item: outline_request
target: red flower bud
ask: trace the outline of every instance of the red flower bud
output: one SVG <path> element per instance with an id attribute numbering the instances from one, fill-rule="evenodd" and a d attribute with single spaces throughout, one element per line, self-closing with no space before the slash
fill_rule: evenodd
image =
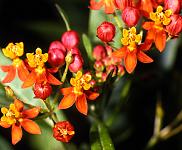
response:
<path id="1" fill-rule="evenodd" d="M 99 60 L 95 62 L 94 65 L 94 69 L 97 71 L 103 71 L 104 70 L 104 66 L 102 62 L 102 61 Z"/>
<path id="2" fill-rule="evenodd" d="M 61 121 L 63 122 L 59 122 L 54 125 L 53 130 L 53 136 L 56 140 L 64 142 L 69 142 L 74 135 L 75 133 L 73 125 L 69 122 L 67 121 Z"/>
<path id="3" fill-rule="evenodd" d="M 100 45 L 98 45 L 94 48 L 93 52 L 93 56 L 96 60 L 100 60 L 106 57 L 106 51 L 104 47 Z"/>
<path id="4" fill-rule="evenodd" d="M 171 19 L 171 23 L 170 24 L 166 26 L 166 29 L 169 35 L 174 36 L 178 36 L 179 34 L 182 30 L 182 17 L 180 16 L 181 15 L 175 14 L 170 17 Z"/>
<path id="5" fill-rule="evenodd" d="M 180 11 L 180 0 L 164 0 L 164 6 L 166 7 L 163 7 L 167 10 L 168 9 L 172 10 L 173 14 L 179 13 Z"/>
<path id="6" fill-rule="evenodd" d="M 101 76 L 102 82 L 105 82 L 107 78 L 107 73 L 102 73 L 102 78 Z"/>
<path id="7" fill-rule="evenodd" d="M 63 34 L 61 38 L 61 40 L 64 46 L 69 50 L 71 50 L 73 48 L 78 46 L 79 42 L 79 37 L 77 32 L 72 30 L 70 31 L 68 31 Z"/>
<path id="8" fill-rule="evenodd" d="M 100 40 L 104 42 L 111 42 L 113 39 L 115 35 L 115 30 L 116 30 L 114 25 L 112 23 L 108 22 L 103 22 L 97 29 L 97 35 Z"/>
<path id="9" fill-rule="evenodd" d="M 43 84 L 45 83 L 35 83 L 33 91 L 34 91 L 35 97 L 35 98 L 39 98 L 44 100 L 48 97 L 49 97 L 52 92 L 52 88 L 50 84 L 49 83 Z"/>
<path id="10" fill-rule="evenodd" d="M 106 48 L 107 53 L 108 57 L 109 55 L 110 57 L 113 51 L 111 47 L 107 45 L 105 48 Z"/>
<path id="11" fill-rule="evenodd" d="M 132 6 L 132 1 L 130 0 L 115 0 L 115 3 L 116 7 L 122 10 L 129 6 Z"/>
<path id="12" fill-rule="evenodd" d="M 71 64 L 69 65 L 69 69 L 70 71 L 75 73 L 82 69 L 83 64 L 83 60 L 81 56 L 82 55 L 73 55 L 73 60 Z"/>
<path id="13" fill-rule="evenodd" d="M 138 22 L 140 17 L 140 13 L 139 10 L 133 7 L 127 7 L 123 10 L 122 14 L 122 18 L 126 25 L 130 27 L 135 26 Z"/>
<path id="14" fill-rule="evenodd" d="M 66 53 L 66 50 L 63 44 L 59 41 L 55 41 L 51 42 L 51 43 L 49 47 L 49 51 L 51 49 L 60 49 L 64 52 Z"/>
<path id="15" fill-rule="evenodd" d="M 112 64 L 112 58 L 111 57 L 107 57 L 102 60 L 105 66 L 108 66 Z"/>
<path id="16" fill-rule="evenodd" d="M 107 67 L 106 70 L 107 74 L 111 74 L 109 73 L 113 71 L 112 77 L 116 75 L 116 69 L 117 69 L 115 65 L 111 65 Z"/>
<path id="17" fill-rule="evenodd" d="M 118 76 L 122 76 L 126 73 L 125 72 L 123 65 L 119 64 L 117 67 L 118 69 L 117 74 Z"/>
<path id="18" fill-rule="evenodd" d="M 81 55 L 80 50 L 77 48 L 75 47 L 71 49 L 71 54 L 74 55 Z"/>

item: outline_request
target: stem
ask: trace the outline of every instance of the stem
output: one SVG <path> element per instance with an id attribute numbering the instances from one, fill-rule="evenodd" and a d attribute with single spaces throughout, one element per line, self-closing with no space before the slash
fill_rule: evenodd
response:
<path id="1" fill-rule="evenodd" d="M 55 6 L 62 18 L 66 26 L 67 31 L 71 30 L 70 26 L 67 19 L 66 18 L 66 17 L 61 7 L 57 4 L 55 4 Z"/>
<path id="2" fill-rule="evenodd" d="M 65 81 L 67 74 L 69 66 L 69 64 L 67 62 L 66 65 L 63 75 L 61 79 L 62 82 L 66 82 Z"/>
<path id="3" fill-rule="evenodd" d="M 113 19 L 114 18 L 116 23 L 122 33 L 122 25 L 116 13 L 114 11 L 113 15 Z"/>

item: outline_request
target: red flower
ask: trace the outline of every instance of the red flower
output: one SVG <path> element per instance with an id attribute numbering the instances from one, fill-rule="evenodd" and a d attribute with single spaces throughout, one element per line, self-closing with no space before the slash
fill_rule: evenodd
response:
<path id="1" fill-rule="evenodd" d="M 180 0 L 164 0 L 164 5 L 166 11 L 168 9 L 172 10 L 173 14 L 179 13 L 180 11 Z"/>
<path id="2" fill-rule="evenodd" d="M 136 32 L 136 28 L 134 27 L 133 26 L 130 30 L 123 29 L 123 38 L 121 39 L 122 43 L 124 46 L 118 50 L 114 52 L 113 52 L 112 56 L 117 58 L 124 59 L 124 63 L 126 70 L 128 73 L 132 73 L 134 70 L 137 64 L 137 59 L 141 62 L 146 63 L 150 63 L 154 61 L 142 51 L 150 49 L 151 45 L 151 42 L 146 41 L 144 44 L 136 45 L 137 44 L 141 42 L 141 36 L 139 33 L 137 36 Z"/>
<path id="3" fill-rule="evenodd" d="M 16 99 L 12 105 L 11 103 L 8 110 L 6 107 L 1 108 L 1 113 L 2 111 L 3 115 L 1 118 L 0 122 L 0 126 L 5 127 L 3 128 L 8 128 L 12 126 L 11 135 L 12 133 L 12 144 L 14 145 L 20 141 L 22 137 L 22 131 L 21 127 L 25 128 L 23 129 L 25 130 L 31 134 L 41 134 L 41 132 L 39 126 L 33 121 L 29 119 L 31 119 L 37 117 L 38 113 L 39 115 L 40 107 L 36 107 L 31 109 L 25 110 L 23 108 L 24 106 L 22 102 Z"/>
<path id="4" fill-rule="evenodd" d="M 64 142 L 69 142 L 71 140 L 75 133 L 73 125 L 69 122 L 67 121 L 62 121 L 60 122 L 59 122 L 54 125 L 53 132 L 53 136 L 56 140 Z"/>
<path id="5" fill-rule="evenodd" d="M 87 115 L 88 109 L 87 99 L 91 100 L 95 100 L 99 95 L 98 93 L 92 92 L 90 91 L 91 85 L 90 83 L 91 79 L 91 75 L 89 74 L 84 74 L 83 76 L 81 71 L 78 71 L 75 78 L 71 78 L 70 83 L 72 86 L 73 87 L 63 88 L 62 87 L 61 92 L 64 96 L 59 105 L 59 109 L 66 109 L 70 107 L 75 103 L 77 108 L 79 112 L 85 115 Z"/>

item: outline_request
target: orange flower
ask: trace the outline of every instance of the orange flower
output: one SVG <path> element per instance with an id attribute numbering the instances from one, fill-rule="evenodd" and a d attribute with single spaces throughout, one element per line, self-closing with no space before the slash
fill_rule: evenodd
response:
<path id="1" fill-rule="evenodd" d="M 170 24 L 171 21 L 170 16 L 172 15 L 172 11 L 171 10 L 167 10 L 163 12 L 163 8 L 162 6 L 158 6 L 156 11 L 155 13 L 153 12 L 150 13 L 150 19 L 154 21 L 150 22 L 144 22 L 144 24 L 142 25 L 144 29 L 148 30 L 146 38 L 150 40 L 154 41 L 156 47 L 161 53 L 164 49 L 166 44 L 166 34 L 165 27 Z"/>
<path id="2" fill-rule="evenodd" d="M 16 74 L 16 69 L 18 74 L 18 75 L 20 79 L 20 80 L 24 81 L 26 80 L 29 73 L 28 70 L 25 65 L 23 61 L 19 57 L 23 55 L 24 51 L 24 47 L 23 42 L 19 42 L 21 43 L 14 43 L 16 44 L 10 43 L 9 43 L 7 47 L 2 49 L 3 54 L 7 57 L 11 59 L 13 60 L 11 61 L 13 61 L 11 65 L 5 66 L 1 66 L 1 68 L 3 72 L 7 72 L 7 73 L 6 77 L 2 80 L 2 83 L 8 83 L 10 82 L 15 78 Z"/>
<path id="3" fill-rule="evenodd" d="M 45 64 L 46 63 L 48 59 L 48 53 L 42 54 L 42 50 L 39 48 L 36 49 L 36 54 L 32 53 L 28 53 L 26 54 L 28 62 L 29 67 L 31 68 L 31 72 L 28 76 L 24 83 L 23 82 L 22 88 L 26 88 L 31 86 L 35 83 L 49 83 L 55 85 L 59 85 L 62 83 L 57 79 L 50 73 L 49 69 L 46 69 Z"/>
<path id="4" fill-rule="evenodd" d="M 35 118 L 39 113 L 40 109 L 40 107 L 36 107 L 31 109 L 25 110 L 23 108 L 24 106 L 22 102 L 16 99 L 15 99 L 14 103 L 10 104 L 9 109 L 8 109 L 5 107 L 1 108 L 1 113 L 2 111 L 3 115 L 0 120 L 0 126 L 5 127 L 3 128 L 8 128 L 12 126 L 11 135 L 12 133 L 12 144 L 14 145 L 20 141 L 22 137 L 22 131 L 21 127 L 25 128 L 23 129 L 25 130 L 31 134 L 41 134 L 41 132 L 39 126 L 33 121 L 29 119 Z"/>
<path id="5" fill-rule="evenodd" d="M 79 112 L 85 115 L 87 115 L 88 110 L 87 99 L 91 100 L 95 100 L 99 95 L 99 93 L 94 92 L 90 91 L 91 85 L 90 80 L 91 82 L 91 75 L 89 74 L 84 74 L 83 76 L 81 71 L 78 71 L 75 78 L 71 78 L 70 83 L 72 86 L 73 87 L 63 88 L 62 87 L 61 91 L 64 96 L 60 103 L 58 108 L 61 109 L 66 109 L 70 107 L 75 103 L 77 108 Z"/>
<path id="6" fill-rule="evenodd" d="M 124 59 L 124 61 L 125 67 L 128 73 L 132 73 L 135 68 L 137 64 L 137 59 L 141 62 L 146 63 L 150 63 L 154 61 L 142 51 L 145 50 L 149 50 L 151 46 L 151 42 L 149 41 L 144 42 L 146 43 L 140 44 L 142 38 L 140 34 L 136 34 L 136 29 L 137 28 L 133 27 L 128 30 L 124 29 L 123 30 L 123 37 L 121 40 L 121 41 L 124 46 L 118 50 L 112 53 L 112 56 L 116 58 Z"/>
<path id="7" fill-rule="evenodd" d="M 90 0 L 90 8 L 94 10 L 98 10 L 102 7 L 104 7 L 105 11 L 106 14 L 110 14 L 114 13 L 115 9 L 115 4 L 114 0 L 101 0 L 98 2 L 95 1 L 97 0 Z"/>

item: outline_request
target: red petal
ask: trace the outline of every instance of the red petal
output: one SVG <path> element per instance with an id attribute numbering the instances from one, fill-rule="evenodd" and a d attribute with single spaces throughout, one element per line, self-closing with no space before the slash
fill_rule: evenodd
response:
<path id="1" fill-rule="evenodd" d="M 5 69 L 5 65 L 4 67 L 0 67 L 4 69 L 2 70 L 6 70 L 8 72 L 6 76 L 2 81 L 2 83 L 8 83 L 12 81 L 15 77 L 16 73 L 16 68 L 13 66 L 7 66 Z M 8 71 L 8 69 L 9 69 L 9 70 Z"/>
<path id="2" fill-rule="evenodd" d="M 144 52 L 140 51 L 137 53 L 138 60 L 141 62 L 145 63 L 149 63 L 153 62 L 153 59 L 146 55 Z"/>
<path id="3" fill-rule="evenodd" d="M 135 68 L 137 63 L 137 59 L 136 54 L 135 52 L 129 52 L 126 56 L 124 61 L 125 65 L 125 67 L 128 73 L 132 73 Z"/>
<path id="4" fill-rule="evenodd" d="M 142 25 L 142 26 L 145 30 L 149 30 L 153 27 L 154 23 L 155 22 L 144 22 Z"/>
<path id="5" fill-rule="evenodd" d="M 37 117 L 40 111 L 40 107 L 36 107 L 31 109 L 25 110 L 22 112 L 23 118 L 33 118 Z"/>
<path id="6" fill-rule="evenodd" d="M 125 57 L 126 53 L 126 47 L 125 46 L 121 48 L 120 49 L 113 52 L 112 55 L 114 57 L 121 58 Z"/>
<path id="7" fill-rule="evenodd" d="M 9 66 L 1 66 L 1 68 L 3 72 L 7 72 L 11 69 L 12 65 L 7 65 Z"/>
<path id="8" fill-rule="evenodd" d="M 64 95 L 68 95 L 72 93 L 73 89 L 73 87 L 67 87 L 69 88 L 64 88 L 60 89 L 61 93 Z"/>
<path id="9" fill-rule="evenodd" d="M 34 121 L 27 119 L 23 119 L 23 122 L 22 120 L 21 124 L 25 131 L 26 130 L 28 133 L 33 134 L 41 134 L 41 131 L 39 127 Z"/>
<path id="10" fill-rule="evenodd" d="M 48 83 L 55 85 L 61 85 L 62 83 L 51 74 L 49 73 L 47 73 L 47 77 Z"/>
<path id="11" fill-rule="evenodd" d="M 24 64 L 23 60 L 21 64 L 18 68 L 17 66 L 18 75 L 21 81 L 25 81 L 27 78 L 29 74 L 29 72 L 25 65 Z"/>
<path id="12" fill-rule="evenodd" d="M 23 109 L 24 105 L 20 100 L 16 99 L 14 101 L 15 106 L 20 113 Z"/>
<path id="13" fill-rule="evenodd" d="M 56 67 L 52 68 L 48 68 L 47 71 L 54 74 L 54 73 L 58 72 L 59 68 L 60 67 Z"/>
<path id="14" fill-rule="evenodd" d="M 12 133 L 11 131 L 12 137 L 12 144 L 14 145 L 20 141 L 22 137 L 22 130 L 20 124 L 19 126 L 14 124 L 12 126 Z"/>
<path id="15" fill-rule="evenodd" d="M 159 32 L 159 29 L 156 33 L 155 40 L 155 44 L 157 49 L 161 52 L 163 51 L 166 45 L 166 34 L 164 30 L 160 30 Z"/>
<path id="16" fill-rule="evenodd" d="M 60 109 L 66 109 L 70 107 L 75 103 L 76 99 L 76 95 L 73 93 L 70 94 L 65 96 L 64 96 L 60 103 L 58 107 Z"/>
<path id="17" fill-rule="evenodd" d="M 99 0 L 101 1 L 97 2 L 94 0 L 90 0 L 90 9 L 97 10 L 101 8 L 104 4 L 104 0 Z"/>
<path id="18" fill-rule="evenodd" d="M 37 79 L 36 74 L 33 70 L 29 75 L 28 74 L 27 81 L 26 79 L 22 86 L 22 88 L 26 88 L 32 86 L 36 81 L 36 77 Z"/>
<path id="19" fill-rule="evenodd" d="M 3 128 L 8 128 L 12 125 L 10 125 L 3 121 L 0 121 L 0 126 L 5 127 Z"/>
<path id="20" fill-rule="evenodd" d="M 84 92 L 86 93 L 86 97 L 90 100 L 95 100 L 99 95 L 100 94 L 95 92 L 89 91 Z"/>
<path id="21" fill-rule="evenodd" d="M 150 49 L 152 45 L 153 41 L 153 40 L 146 39 L 144 43 L 139 45 L 139 48 L 137 49 L 144 51 L 146 51 Z"/>
<path id="22" fill-rule="evenodd" d="M 75 104 L 76 104 L 76 108 L 77 108 L 79 112 L 85 115 L 87 115 L 88 110 L 88 106 L 85 94 L 82 94 L 82 95 L 78 97 Z"/>

